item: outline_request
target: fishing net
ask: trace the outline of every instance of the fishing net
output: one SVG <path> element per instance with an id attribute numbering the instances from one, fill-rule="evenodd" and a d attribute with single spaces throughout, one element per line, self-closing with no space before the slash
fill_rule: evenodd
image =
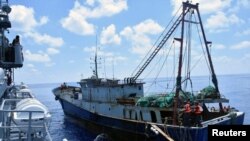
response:
<path id="1" fill-rule="evenodd" d="M 217 98 L 217 96 L 216 89 L 212 86 L 208 86 L 204 88 L 203 88 L 200 92 L 196 97 L 197 99 L 212 98 Z"/>
<path id="2" fill-rule="evenodd" d="M 159 108 L 168 107 L 172 107 L 173 105 L 175 93 L 173 92 L 172 92 L 168 94 L 160 95 L 148 96 L 140 98 L 137 102 L 138 107 L 139 106 L 146 107 L 161 107 Z M 194 97 L 193 96 L 190 92 L 180 92 L 179 97 L 179 101 L 182 102 L 187 101 L 189 98 L 190 102 L 192 102 L 194 101 Z"/>

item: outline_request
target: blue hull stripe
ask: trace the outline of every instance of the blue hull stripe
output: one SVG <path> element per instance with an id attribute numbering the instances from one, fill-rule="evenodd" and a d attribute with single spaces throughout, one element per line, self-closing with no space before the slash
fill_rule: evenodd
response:
<path id="1" fill-rule="evenodd" d="M 63 109 L 65 113 L 71 116 L 79 118 L 89 122 L 91 122 L 98 125 L 108 127 L 114 129 L 116 129 L 134 134 L 142 135 L 155 136 L 155 134 L 150 131 L 149 128 L 145 128 L 148 126 L 146 122 L 138 122 L 130 120 L 124 120 L 102 116 L 95 114 L 76 106 L 62 99 L 59 99 Z M 168 134 L 176 141 L 184 141 L 182 140 L 189 141 L 207 141 L 208 131 L 207 127 L 193 128 L 186 127 L 170 126 L 166 126 L 162 124 L 161 124 L 157 126 L 164 130 L 162 131 L 167 131 Z M 239 116 L 234 119 L 234 123 L 237 124 L 243 124 L 244 118 L 244 114 L 240 116 Z M 232 124 L 232 122 L 229 118 L 229 120 L 222 121 L 217 123 L 218 124 L 224 125 L 228 125 Z M 165 141 L 166 139 L 165 140 L 162 136 L 158 136 L 154 139 L 161 141 Z"/>

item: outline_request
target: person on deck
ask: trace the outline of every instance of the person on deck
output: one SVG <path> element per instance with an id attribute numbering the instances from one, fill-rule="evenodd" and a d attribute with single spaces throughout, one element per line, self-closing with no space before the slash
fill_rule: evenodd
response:
<path id="1" fill-rule="evenodd" d="M 203 126 L 201 125 L 202 115 L 203 109 L 200 105 L 199 102 L 195 102 L 194 112 L 195 118 L 195 125 L 198 125 L 199 127 Z"/>
<path id="2" fill-rule="evenodd" d="M 189 98 L 186 102 L 186 104 L 184 106 L 183 121 L 183 125 L 186 126 L 190 126 L 190 122 L 191 110 L 190 101 Z"/>
<path id="3" fill-rule="evenodd" d="M 61 88 L 61 94 L 63 91 L 64 90 L 67 88 L 67 85 L 65 81 L 62 85 L 61 83 L 60 90 Z"/>
<path id="4" fill-rule="evenodd" d="M 19 35 L 16 35 L 15 39 L 12 41 L 12 45 L 15 46 L 16 44 L 20 44 L 20 39 Z"/>

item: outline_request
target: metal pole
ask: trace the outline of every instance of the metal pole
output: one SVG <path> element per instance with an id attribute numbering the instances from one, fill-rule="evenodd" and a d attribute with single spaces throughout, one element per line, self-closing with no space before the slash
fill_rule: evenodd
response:
<path id="1" fill-rule="evenodd" d="M 29 122 L 27 135 L 28 141 L 31 141 L 31 123 L 32 117 L 32 113 L 33 112 L 29 111 Z"/>
<path id="2" fill-rule="evenodd" d="M 176 125 L 177 123 L 178 111 L 177 113 L 178 103 L 179 93 L 181 90 L 181 78 L 182 66 L 183 50 L 183 46 L 184 30 L 184 26 L 185 14 L 186 6 L 184 2 L 183 1 L 183 6 L 181 22 L 182 24 L 181 30 L 180 49 L 179 57 L 178 72 L 176 80 L 176 91 L 174 99 L 173 116 L 173 125 Z"/>
<path id="3" fill-rule="evenodd" d="M 216 94 L 217 92 L 219 99 L 220 97 L 220 93 L 219 91 L 217 78 L 215 73 L 211 57 L 208 46 L 209 43 L 206 39 L 206 38 L 202 22 L 199 11 L 198 6 L 198 4 L 196 4 L 197 6 L 197 8 L 196 8 L 200 24 L 200 25 L 202 32 L 203 37 L 205 46 L 206 48 L 207 55 L 210 67 L 211 67 L 212 79 L 212 81 L 215 87 L 216 91 Z M 220 110 L 224 109 L 223 108 L 221 101 L 219 104 Z"/>

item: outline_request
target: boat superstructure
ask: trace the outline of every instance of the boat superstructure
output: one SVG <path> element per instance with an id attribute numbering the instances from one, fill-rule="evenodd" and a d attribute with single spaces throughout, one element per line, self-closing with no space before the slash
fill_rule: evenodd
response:
<path id="1" fill-rule="evenodd" d="M 172 25 L 165 29 L 156 43 L 152 52 L 138 69 L 132 77 L 121 80 L 99 78 L 95 69 L 93 76 L 89 78 L 83 79 L 79 82 L 80 87 L 70 86 L 64 84 L 52 90 L 57 100 L 59 100 L 66 115 L 69 115 L 96 125 L 113 129 L 129 135 L 137 135 L 136 137 L 126 138 L 123 140 L 173 140 L 180 141 L 184 140 L 195 141 L 207 141 L 208 129 L 208 125 L 222 125 L 243 124 L 244 118 L 244 113 L 229 107 L 224 111 L 222 103 L 228 103 L 229 99 L 223 98 L 219 90 L 217 78 L 214 69 L 210 52 L 208 47 L 211 43 L 206 38 L 199 11 L 199 5 L 187 2 L 183 2 L 181 14 L 175 20 L 171 21 Z M 170 38 L 174 32 L 180 25 L 181 30 L 181 34 L 179 38 L 174 38 L 174 40 L 180 43 L 176 81 L 174 88 L 170 92 L 159 95 L 145 96 L 144 87 L 144 82 L 138 80 L 139 77 Z M 204 50 L 209 70 L 212 80 L 212 86 L 206 87 L 197 93 L 186 91 L 182 86 L 187 79 L 191 83 L 190 71 L 190 67 L 187 67 L 187 77 L 182 78 L 182 73 L 185 55 L 190 60 L 190 56 L 184 54 L 184 50 L 191 50 L 191 48 L 185 49 L 184 41 L 188 41 L 184 39 L 184 34 L 191 35 L 184 31 L 186 23 L 198 25 L 203 43 Z M 193 103 L 196 102 L 201 104 L 203 108 L 202 117 L 202 121 L 199 125 L 190 119 L 188 126 L 183 124 L 183 108 L 185 100 L 189 100 Z M 218 105 L 217 109 L 211 110 L 206 106 L 211 103 Z M 197 14 L 196 21 L 192 21 L 192 19 L 186 17 Z M 189 47 L 192 43 L 187 43 Z"/>
<path id="2" fill-rule="evenodd" d="M 9 20 L 9 13 L 11 12 L 11 8 L 8 4 L 8 0 L 1 0 L 0 3 L 0 99 L 0 140 L 17 141 L 17 140 L 30 141 L 37 141 L 52 140 L 48 131 L 48 127 L 51 116 L 46 106 L 37 100 L 32 93 L 32 92 L 27 86 L 23 84 L 17 85 L 14 82 L 14 68 L 21 68 L 23 65 L 23 59 L 22 46 L 20 43 L 20 38 L 18 34 L 11 43 L 5 34 L 11 27 L 11 23 Z"/>

